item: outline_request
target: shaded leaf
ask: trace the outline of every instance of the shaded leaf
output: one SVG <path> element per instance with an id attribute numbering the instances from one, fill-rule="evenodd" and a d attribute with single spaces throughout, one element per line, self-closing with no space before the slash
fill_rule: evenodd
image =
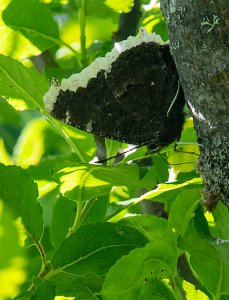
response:
<path id="1" fill-rule="evenodd" d="M 219 201 L 216 208 L 213 212 L 213 214 L 215 222 L 216 227 L 219 234 L 219 237 L 222 239 L 229 239 L 229 213 L 228 209 L 223 203 Z"/>
<path id="2" fill-rule="evenodd" d="M 52 300 L 54 299 L 56 294 L 55 293 L 55 287 L 53 283 L 51 282 L 46 281 L 38 279 L 36 279 L 35 282 L 35 286 L 36 288 L 33 294 L 32 299 L 37 300 L 45 299 L 46 300 Z"/>
<path id="3" fill-rule="evenodd" d="M 84 300 L 84 299 L 88 299 L 93 300 L 98 298 L 92 294 L 96 292 L 99 293 L 100 291 L 104 280 L 103 276 L 97 275 L 93 273 L 86 273 L 88 274 L 82 276 L 75 274 L 63 272 L 60 272 L 49 279 L 55 284 L 56 288 L 56 294 L 59 295 L 64 295 L 70 297 L 77 296 L 77 298 Z"/>
<path id="4" fill-rule="evenodd" d="M 53 213 L 52 218 L 50 229 L 51 239 L 53 243 L 56 248 L 59 247 L 67 235 L 69 231 L 69 229 L 72 225 L 73 224 L 76 213 L 76 203 L 68 199 L 61 196 L 57 198 L 57 202 L 53 209 Z"/>
<path id="5" fill-rule="evenodd" d="M 109 203 L 109 197 L 106 195 L 102 196 L 101 196 L 94 199 L 90 202 L 91 204 L 89 209 L 84 219 L 83 220 L 83 224 L 86 224 L 94 222 L 104 221 L 108 207 Z"/>
<path id="6" fill-rule="evenodd" d="M 229 257 L 229 243 L 218 244 L 216 240 L 210 239 L 209 232 L 204 229 L 205 225 L 203 223 L 207 224 L 203 214 L 201 215 L 197 209 L 197 213 L 193 220 L 191 221 L 187 231 L 181 244 L 182 249 L 186 250 L 190 255 L 190 262 L 193 269 L 198 279 L 205 288 L 216 298 L 213 299 L 220 299 L 221 295 L 225 294 L 229 295 L 229 263 L 228 265 Z"/>
<path id="7" fill-rule="evenodd" d="M 138 231 L 133 228 L 110 223 L 96 223 L 94 224 L 90 224 L 80 227 L 76 233 L 73 233 L 70 237 L 65 239 L 55 253 L 51 261 L 53 269 L 53 274 L 63 271 L 79 275 L 84 275 L 88 273 L 94 273 L 100 275 L 105 274 L 108 270 L 119 258 L 127 253 L 134 248 L 143 246 L 148 240 Z"/>
<path id="8" fill-rule="evenodd" d="M 41 105 L 43 106 L 43 102 L 42 98 L 44 94 L 47 90 L 47 83 L 44 77 L 34 70 L 27 68 L 17 61 L 9 57 L 0 54 L 0 95 L 7 97 L 25 100 L 29 107 L 35 108 Z"/>
<path id="9" fill-rule="evenodd" d="M 38 48 L 43 51 L 55 45 L 60 43 L 59 38 L 59 33 L 57 25 L 54 20 L 52 14 L 47 7 L 47 6 L 35 0 L 26 0 L 22 1 L 18 0 L 12 0 L 3 13 L 2 17 L 6 25 L 20 32 L 34 44 Z"/>

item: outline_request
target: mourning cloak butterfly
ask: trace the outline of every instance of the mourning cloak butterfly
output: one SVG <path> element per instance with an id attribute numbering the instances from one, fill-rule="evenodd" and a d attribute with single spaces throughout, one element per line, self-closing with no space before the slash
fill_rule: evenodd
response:
<path id="1" fill-rule="evenodd" d="M 44 97 L 45 107 L 54 117 L 66 123 L 93 134 L 137 145 L 150 144 L 152 148 L 162 147 L 169 144 L 179 138 L 184 120 L 183 107 L 185 102 L 182 88 L 180 86 L 176 67 L 167 44 L 163 44 L 159 35 L 146 33 L 144 30 L 140 30 L 140 35 L 136 37 L 130 37 L 126 40 L 115 44 L 113 50 L 104 57 L 95 59 L 93 63 L 78 74 L 74 74 L 67 79 L 63 79 L 60 85 L 53 83 Z"/>

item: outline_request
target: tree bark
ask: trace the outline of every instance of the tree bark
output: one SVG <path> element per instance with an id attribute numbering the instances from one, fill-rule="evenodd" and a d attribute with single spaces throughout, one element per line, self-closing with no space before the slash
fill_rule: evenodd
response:
<path id="1" fill-rule="evenodd" d="M 161 6 L 165 17 L 170 39 L 170 48 L 180 77 L 180 81 L 184 91 L 185 97 L 193 117 L 200 147 L 200 157 L 197 169 L 203 178 L 204 186 L 203 196 L 205 204 L 210 211 L 214 208 L 218 200 L 223 200 L 229 208 L 229 0 L 161 0 Z"/>

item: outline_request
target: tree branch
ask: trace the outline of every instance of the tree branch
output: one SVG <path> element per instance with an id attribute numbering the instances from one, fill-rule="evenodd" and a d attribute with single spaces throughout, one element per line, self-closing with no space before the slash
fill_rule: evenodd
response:
<path id="1" fill-rule="evenodd" d="M 218 200 L 221 199 L 229 206 L 229 117 L 229 56 L 228 1 L 221 0 L 215 1 L 205 1 L 207 0 L 193 1 L 185 0 L 181 2 L 177 1 L 162 0 L 161 5 L 166 21 L 170 39 L 170 48 L 176 64 L 185 96 L 191 111 L 194 121 L 195 127 L 198 137 L 198 142 L 204 146 L 200 148 L 200 155 L 198 169 L 204 181 L 204 201 L 208 209 L 212 210 L 215 206 Z"/>

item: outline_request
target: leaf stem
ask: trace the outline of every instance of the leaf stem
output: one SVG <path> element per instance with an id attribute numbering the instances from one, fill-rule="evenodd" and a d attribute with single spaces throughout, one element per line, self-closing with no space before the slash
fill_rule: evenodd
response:
<path id="1" fill-rule="evenodd" d="M 90 200 L 87 201 L 84 206 L 82 210 L 81 217 L 81 222 L 83 221 L 89 211 L 93 205 L 96 199 L 95 197 L 94 199 Z"/>
<path id="2" fill-rule="evenodd" d="M 82 215 L 83 203 L 80 199 L 78 202 L 77 200 L 77 209 L 75 219 L 72 227 L 69 228 L 69 231 L 66 237 L 68 237 L 75 232 L 76 232 L 80 225 L 82 220 Z"/>
<path id="3" fill-rule="evenodd" d="M 38 250 L 39 253 L 41 258 L 42 266 L 41 264 L 41 269 L 38 275 L 39 278 L 43 278 L 50 270 L 49 269 L 50 264 L 49 263 L 47 260 L 46 254 L 44 249 L 40 241 L 36 239 L 26 230 L 26 234 L 31 238 L 34 243 L 34 244 Z M 33 282 L 28 289 L 28 291 L 33 291 L 35 289 L 35 285 Z"/>
<path id="4" fill-rule="evenodd" d="M 89 172 L 85 173 L 86 174 L 82 177 L 81 182 L 79 188 L 79 194 L 77 202 L 76 200 L 77 208 L 75 219 L 72 227 L 70 228 L 68 233 L 67 236 L 68 237 L 72 234 L 77 231 L 77 230 L 80 226 L 82 222 L 83 217 L 84 218 L 90 207 L 89 204 L 84 204 L 83 197 L 83 190 L 88 177 L 93 171 L 93 167 Z M 90 200 L 89 202 L 91 202 Z"/>
<path id="5" fill-rule="evenodd" d="M 84 69 L 87 65 L 87 61 L 86 46 L 86 34 L 85 36 L 86 22 L 85 5 L 85 0 L 82 0 L 81 4 L 81 8 L 79 10 L 79 18 L 80 32 L 80 36 L 81 54 L 81 60 L 82 66 Z"/>

